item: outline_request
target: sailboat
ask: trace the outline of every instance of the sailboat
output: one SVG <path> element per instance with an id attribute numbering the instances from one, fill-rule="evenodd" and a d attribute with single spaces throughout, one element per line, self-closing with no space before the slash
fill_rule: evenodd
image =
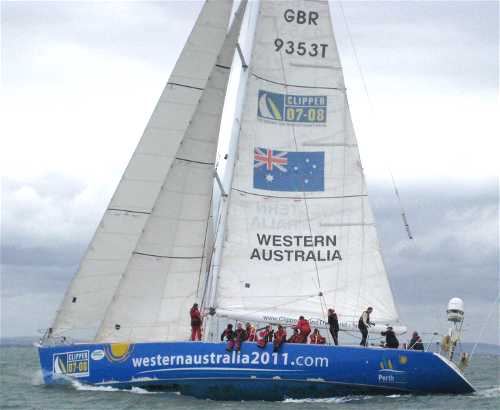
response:
<path id="1" fill-rule="evenodd" d="M 475 390 L 452 361 L 438 353 L 364 346 L 344 346 L 285 343 L 275 352 L 271 343 L 261 348 L 255 342 L 244 341 L 240 351 L 227 351 L 219 336 L 228 323 L 251 322 L 257 326 L 280 325 L 290 329 L 301 315 L 327 335 L 326 311 L 333 305 L 339 314 L 341 330 L 358 332 L 358 317 L 369 306 L 373 307 L 371 334 L 378 334 L 390 324 L 399 335 L 407 330 L 399 319 L 381 253 L 350 113 L 327 0 L 262 1 L 251 5 L 258 8 L 250 25 L 251 60 L 246 62 L 237 42 L 248 2 L 241 1 L 233 17 L 233 0 L 206 0 L 198 18 L 146 128 L 73 279 L 53 323 L 37 346 L 44 380 L 48 385 L 74 379 L 82 383 L 101 386 L 173 389 L 199 398 L 280 400 L 286 397 L 313 397 L 374 393 L 469 393 Z M 216 171 L 216 159 L 221 120 L 232 63 L 237 51 L 242 59 L 240 93 L 224 182 Z M 203 340 L 190 341 L 189 309 L 195 302 L 200 304 L 203 317 Z"/>

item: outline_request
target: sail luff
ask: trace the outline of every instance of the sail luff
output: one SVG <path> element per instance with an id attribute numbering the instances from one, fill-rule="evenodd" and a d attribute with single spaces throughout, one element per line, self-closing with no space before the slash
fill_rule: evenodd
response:
<path id="1" fill-rule="evenodd" d="M 152 116 L 99 225 L 78 270 L 69 287 L 53 324 L 52 336 L 68 336 L 79 339 L 93 339 L 116 290 L 151 213 L 156 199 L 172 162 L 180 142 L 195 110 L 225 37 L 232 4 L 231 0 L 208 0 L 201 10 L 195 25 L 154 110 Z"/>
<path id="2" fill-rule="evenodd" d="M 109 307 L 97 336 L 97 341 L 125 341 L 185 340 L 189 334 L 189 322 L 186 318 L 190 306 L 200 296 L 200 281 L 203 281 L 212 246 L 210 232 L 214 169 L 220 123 L 231 66 L 246 4 L 246 0 L 240 4 L 235 18 L 222 46 L 198 105 L 179 147 L 150 217 L 139 240 L 113 301 Z"/>

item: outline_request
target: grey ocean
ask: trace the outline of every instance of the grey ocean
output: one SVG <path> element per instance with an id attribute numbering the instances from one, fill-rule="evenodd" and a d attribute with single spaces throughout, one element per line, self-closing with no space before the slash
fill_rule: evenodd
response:
<path id="1" fill-rule="evenodd" d="M 326 399 L 286 400 L 282 402 L 220 402 L 190 398 L 173 393 L 150 392 L 140 389 L 129 391 L 122 391 L 107 387 L 88 387 L 77 384 L 70 386 L 47 387 L 42 384 L 36 349 L 28 346 L 1 346 L 0 351 L 1 370 L 0 375 L 0 409 L 83 409 L 88 410 L 111 409 L 198 409 L 202 410 L 221 409 L 300 409 L 304 408 L 313 409 L 393 409 L 496 409 L 500 409 L 500 355 L 476 355 L 467 372 L 467 377 L 477 389 L 477 393 L 466 396 L 452 396 L 448 395 L 430 396 L 399 395 L 381 396 L 351 396 Z"/>

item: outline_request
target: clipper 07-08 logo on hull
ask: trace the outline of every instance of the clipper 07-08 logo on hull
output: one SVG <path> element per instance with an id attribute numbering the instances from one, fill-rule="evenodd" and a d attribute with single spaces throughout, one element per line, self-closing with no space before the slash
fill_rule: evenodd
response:
<path id="1" fill-rule="evenodd" d="M 66 375 L 76 377 L 85 377 L 89 376 L 89 353 L 88 349 L 83 351 L 79 351 L 60 353 L 53 355 L 53 375 Z"/>
<path id="2" fill-rule="evenodd" d="M 262 119 L 300 124 L 325 124 L 327 113 L 327 96 L 309 96 L 281 94 L 269 92 L 263 90 L 259 90 L 258 99 L 258 117 Z"/>

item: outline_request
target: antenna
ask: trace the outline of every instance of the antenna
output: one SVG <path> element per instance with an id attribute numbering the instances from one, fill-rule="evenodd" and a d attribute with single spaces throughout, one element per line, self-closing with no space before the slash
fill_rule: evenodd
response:
<path id="1" fill-rule="evenodd" d="M 447 314 L 448 320 L 451 324 L 448 336 L 444 336 L 449 338 L 446 343 L 449 345 L 449 360 L 452 360 L 458 342 L 460 341 L 461 337 L 462 330 L 464 318 L 464 304 L 463 300 L 457 297 L 453 297 L 448 303 Z"/>

